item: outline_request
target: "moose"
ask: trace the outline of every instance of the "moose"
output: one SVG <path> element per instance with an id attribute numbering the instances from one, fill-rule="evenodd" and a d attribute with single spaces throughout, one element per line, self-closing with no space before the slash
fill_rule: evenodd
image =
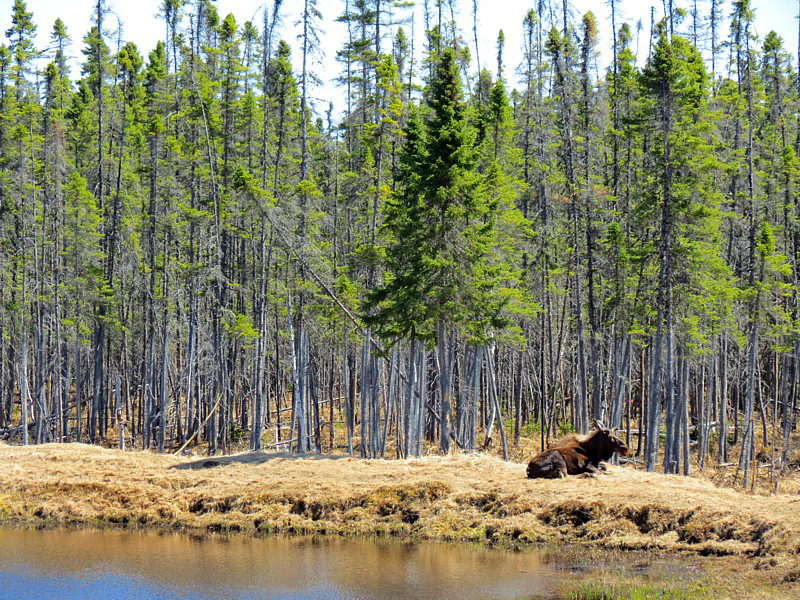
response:
<path id="1" fill-rule="evenodd" d="M 576 475 L 585 473 L 596 474 L 600 471 L 599 465 L 601 461 L 607 461 L 616 453 L 626 457 L 629 450 L 627 444 L 616 435 L 617 428 L 610 430 L 595 419 L 593 423 L 596 430 L 584 436 L 573 434 L 567 436 L 561 440 L 554 446 L 538 454 L 531 459 L 527 468 L 527 478 L 564 478 L 568 475 Z"/>

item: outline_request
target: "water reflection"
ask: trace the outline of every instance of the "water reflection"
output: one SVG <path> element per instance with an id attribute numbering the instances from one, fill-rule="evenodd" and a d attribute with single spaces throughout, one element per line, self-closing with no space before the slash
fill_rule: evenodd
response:
<path id="1" fill-rule="evenodd" d="M 110 531 L 47 531 L 0 529 L 0 598 L 143 598 L 166 597 L 214 598 L 554 598 L 559 584 L 578 575 L 550 554 L 533 551 L 518 552 L 434 543 L 410 544 L 387 540 L 357 540 L 337 538 L 250 538 L 243 536 L 203 539 L 184 535 Z"/>

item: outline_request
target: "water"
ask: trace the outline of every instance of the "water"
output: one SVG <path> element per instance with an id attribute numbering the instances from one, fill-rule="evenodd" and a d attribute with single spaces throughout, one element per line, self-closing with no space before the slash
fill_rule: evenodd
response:
<path id="1" fill-rule="evenodd" d="M 518 552 L 438 543 L 403 543 L 391 540 L 359 540 L 336 538 L 251 538 L 243 536 L 200 538 L 183 535 L 116 531 L 66 530 L 44 531 L 0 528 L 0 598 L 18 599 L 253 598 L 356 598 L 360 599 L 405 598 L 556 598 L 561 584 L 606 572 L 613 567 L 594 560 L 588 565 L 555 550 Z M 651 569 L 649 564 L 631 567 L 641 576 Z"/>

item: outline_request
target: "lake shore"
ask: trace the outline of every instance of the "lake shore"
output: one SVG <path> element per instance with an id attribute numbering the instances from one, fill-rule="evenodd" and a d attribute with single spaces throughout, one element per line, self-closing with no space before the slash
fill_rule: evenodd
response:
<path id="1" fill-rule="evenodd" d="M 54 444 L 24 447 L 0 445 L 0 523 L 50 527 L 64 526 L 165 528 L 191 533 L 379 535 L 408 539 L 478 542 L 484 544 L 517 545 L 566 543 L 615 550 L 643 550 L 684 554 L 687 558 L 712 557 L 722 585 L 734 571 L 766 597 L 790 597 L 800 591 L 800 494 L 758 495 L 716 486 L 706 480 L 648 473 L 628 467 L 609 467 L 607 475 L 563 480 L 527 480 L 523 463 L 502 461 L 492 456 L 468 454 L 392 461 L 359 459 L 345 456 L 296 455 L 284 453 L 246 453 L 224 457 L 181 457 L 136 451 L 128 452 L 80 444 Z M 732 595 L 738 585 L 730 581 Z"/>

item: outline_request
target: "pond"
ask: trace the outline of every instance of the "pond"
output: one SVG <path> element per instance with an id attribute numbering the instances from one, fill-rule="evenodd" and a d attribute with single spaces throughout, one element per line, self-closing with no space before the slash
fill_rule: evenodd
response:
<path id="1" fill-rule="evenodd" d="M 553 548 L 518 551 L 482 548 L 470 545 L 434 543 L 405 543 L 387 539 L 368 540 L 331 537 L 277 537 L 255 538 L 240 536 L 200 538 L 187 535 L 148 533 L 134 531 L 42 530 L 0 528 L 0 598 L 320 598 L 560 598 L 565 585 L 620 572 L 644 581 L 696 576 L 695 568 L 628 554 L 622 567 L 618 555 Z"/>

